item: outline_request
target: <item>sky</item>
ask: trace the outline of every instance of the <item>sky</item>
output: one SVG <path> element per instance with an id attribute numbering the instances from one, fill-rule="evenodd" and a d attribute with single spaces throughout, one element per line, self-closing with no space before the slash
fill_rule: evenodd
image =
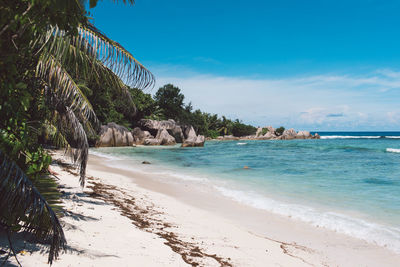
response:
<path id="1" fill-rule="evenodd" d="M 193 106 L 207 112 L 222 115 L 258 126 L 283 126 L 299 130 L 322 131 L 400 131 L 400 15 L 400 1 L 350 0 L 283 0 L 279 1 L 257 0 L 205 0 L 201 1 L 179 0 L 136 0 L 136 4 L 132 6 L 110 1 L 100 1 L 97 7 L 89 10 L 95 25 L 111 38 L 121 44 L 155 75 L 157 81 L 155 87 L 147 92 L 154 94 L 164 84 L 171 83 L 179 87 L 184 95 L 186 103 L 191 102 Z"/>

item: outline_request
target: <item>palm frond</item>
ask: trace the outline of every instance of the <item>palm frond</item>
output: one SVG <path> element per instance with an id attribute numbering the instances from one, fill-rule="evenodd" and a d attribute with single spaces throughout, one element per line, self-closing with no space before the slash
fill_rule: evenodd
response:
<path id="1" fill-rule="evenodd" d="M 56 215 L 49 205 L 22 170 L 0 150 L 0 223 L 9 227 L 16 225 L 20 225 L 22 229 L 35 235 L 38 239 L 50 242 L 50 249 L 48 259 L 50 264 L 57 258 L 61 249 L 65 249 L 66 241 L 61 225 Z"/>
<path id="2" fill-rule="evenodd" d="M 53 113 L 53 121 L 45 120 L 42 125 L 43 130 L 45 131 L 46 141 L 48 141 L 57 148 L 61 148 L 65 150 L 65 154 L 72 154 L 72 148 L 68 141 L 67 140 L 66 136 L 57 128 L 55 124 L 55 120 L 57 119 L 56 114 L 58 113 Z"/>
<path id="3" fill-rule="evenodd" d="M 80 172 L 80 183 L 83 188 L 85 184 L 86 164 L 87 166 L 89 144 L 85 130 L 83 126 L 73 111 L 69 107 L 58 105 L 57 112 L 59 117 L 55 120 L 58 129 L 63 135 L 72 149 L 70 151 L 70 155 L 73 160 L 74 164 L 78 165 Z"/>
<path id="4" fill-rule="evenodd" d="M 143 89 L 154 86 L 155 78 L 153 74 L 148 70 L 127 51 L 123 46 L 109 38 L 92 24 L 88 23 L 87 27 L 81 26 L 78 31 L 81 38 L 76 39 L 78 42 L 77 47 L 79 43 L 91 46 L 95 54 L 100 61 L 120 78 L 123 82 L 132 87 Z"/>
<path id="5" fill-rule="evenodd" d="M 50 54 L 42 55 L 42 56 L 39 60 L 37 67 L 37 75 L 41 77 L 48 83 L 49 87 L 53 89 L 58 99 L 62 99 L 63 103 L 75 111 L 79 111 L 82 115 L 87 121 L 93 121 L 96 126 L 98 126 L 99 122 L 91 104 L 79 87 L 58 61 Z"/>
<path id="6" fill-rule="evenodd" d="M 127 102 L 135 111 L 135 106 L 130 93 L 127 87 L 120 78 L 112 70 L 107 67 L 98 59 L 94 49 L 82 36 L 70 36 L 66 35 L 56 27 L 53 27 L 48 30 L 52 33 L 50 38 L 41 37 L 47 40 L 47 44 L 43 50 L 42 55 L 43 61 L 47 59 L 51 56 L 60 64 L 69 75 L 75 79 L 83 79 L 91 84 L 95 84 L 101 87 L 105 86 L 123 94 L 123 96 L 129 101 Z"/>

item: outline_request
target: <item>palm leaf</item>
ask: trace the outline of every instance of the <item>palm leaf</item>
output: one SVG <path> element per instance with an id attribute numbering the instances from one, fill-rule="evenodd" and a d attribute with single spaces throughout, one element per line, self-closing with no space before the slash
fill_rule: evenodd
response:
<path id="1" fill-rule="evenodd" d="M 37 67 L 37 75 L 41 77 L 46 81 L 49 86 L 48 88 L 52 89 L 57 96 L 57 98 L 62 100 L 63 103 L 75 111 L 79 111 L 79 112 L 86 121 L 93 121 L 97 127 L 99 122 L 91 104 L 90 103 L 79 87 L 72 78 L 65 70 L 59 62 L 51 55 L 46 55 L 42 56 L 39 60 Z"/>
<path id="2" fill-rule="evenodd" d="M 155 78 L 153 74 L 148 70 L 127 51 L 123 46 L 109 38 L 92 24 L 89 23 L 86 27 L 82 25 L 78 30 L 80 38 L 77 39 L 78 43 L 77 45 L 85 43 L 86 45 L 90 45 L 98 59 L 107 67 L 109 68 L 128 85 L 136 88 L 143 89 L 154 86 Z"/>
<path id="3" fill-rule="evenodd" d="M 57 258 L 61 249 L 65 249 L 66 241 L 61 225 L 56 215 L 50 206 L 21 169 L 0 150 L 0 223 L 9 228 L 13 226 L 19 226 L 23 229 L 35 235 L 38 239 L 50 242 L 50 249 L 48 259 L 50 264 Z"/>
<path id="4" fill-rule="evenodd" d="M 73 160 L 74 164 L 78 165 L 80 172 L 80 183 L 83 188 L 85 184 L 85 180 L 86 168 L 88 157 L 88 152 L 89 146 L 87 136 L 83 126 L 73 111 L 68 107 L 63 106 L 59 105 L 57 110 L 59 118 L 56 121 L 57 127 L 60 131 L 65 137 L 69 144 L 72 149 L 70 155 Z"/>
<path id="5" fill-rule="evenodd" d="M 40 69 L 45 61 L 50 62 L 52 59 L 69 74 L 69 76 L 75 79 L 81 79 L 91 84 L 95 84 L 101 87 L 105 86 L 123 94 L 123 96 L 129 101 L 127 102 L 135 111 L 135 106 L 130 93 L 126 85 L 122 81 L 112 70 L 107 67 L 98 59 L 94 49 L 83 36 L 70 36 L 66 35 L 56 27 L 51 27 L 48 32 L 52 32 L 51 37 L 46 39 L 47 40 L 47 44 L 42 53 L 41 61 L 38 65 L 38 70 Z"/>

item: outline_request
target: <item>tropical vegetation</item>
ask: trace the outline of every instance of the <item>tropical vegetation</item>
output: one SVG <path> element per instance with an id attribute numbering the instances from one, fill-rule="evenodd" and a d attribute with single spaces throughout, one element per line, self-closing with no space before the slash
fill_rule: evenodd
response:
<path id="1" fill-rule="evenodd" d="M 50 145 L 65 149 L 79 170 L 80 182 L 84 187 L 89 144 L 88 137 L 95 136 L 100 123 L 92 103 L 100 103 L 96 91 L 123 96 L 124 101 L 122 106 L 114 105 L 98 114 L 110 117 L 119 115 L 112 112 L 113 107 L 119 114 L 132 114 L 135 109 L 128 85 L 134 88 L 141 89 L 153 86 L 154 78 L 152 74 L 118 43 L 110 39 L 90 22 L 85 8 L 88 3 L 91 8 L 97 5 L 97 0 L 84 1 L 80 0 L 3 0 L 0 4 L 0 185 L 0 226 L 6 231 L 8 236 L 13 232 L 24 230 L 31 233 L 39 240 L 50 244 L 48 263 L 56 259 L 61 249 L 65 248 L 66 241 L 58 218 L 61 208 L 57 205 L 59 194 L 55 183 L 48 170 L 51 158 L 43 146 Z M 134 0 L 123 0 L 124 3 L 133 4 Z"/>
<path id="2" fill-rule="evenodd" d="M 250 125 L 245 124 L 238 120 L 234 120 L 228 119 L 224 116 L 220 117 L 216 114 L 212 114 L 204 112 L 199 109 L 194 110 L 191 102 L 185 104 L 185 96 L 179 88 L 171 84 L 166 84 L 158 89 L 154 96 L 150 94 L 134 88 L 128 88 L 131 94 L 137 110 L 136 114 L 132 116 L 133 112 L 127 112 L 122 109 L 127 106 L 124 103 L 124 98 L 110 95 L 104 95 L 104 101 L 90 101 L 95 103 L 94 109 L 96 114 L 102 114 L 103 110 L 108 109 L 113 105 L 103 103 L 109 103 L 113 102 L 115 109 L 107 115 L 101 123 L 115 122 L 129 128 L 135 127 L 140 119 L 148 119 L 163 120 L 172 119 L 183 125 L 189 125 L 193 126 L 196 132 L 207 137 L 215 138 L 221 135 L 233 135 L 238 137 L 255 134 L 257 129 Z"/>

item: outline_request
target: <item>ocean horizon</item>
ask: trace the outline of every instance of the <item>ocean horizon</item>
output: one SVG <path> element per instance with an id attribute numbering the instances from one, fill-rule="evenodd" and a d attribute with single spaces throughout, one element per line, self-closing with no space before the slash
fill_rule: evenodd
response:
<path id="1" fill-rule="evenodd" d="M 229 141 L 208 141 L 203 148 L 182 148 L 178 146 L 154 147 L 147 146 L 91 149 L 91 153 L 109 158 L 113 166 L 134 171 L 149 172 L 163 181 L 172 182 L 184 181 L 208 186 L 220 194 L 236 202 L 258 209 L 289 217 L 367 241 L 390 249 L 400 254 L 400 132 L 333 132 L 315 131 L 321 136 L 321 140 L 251 140 Z M 142 160 L 151 162 L 151 166 L 141 165 Z"/>

